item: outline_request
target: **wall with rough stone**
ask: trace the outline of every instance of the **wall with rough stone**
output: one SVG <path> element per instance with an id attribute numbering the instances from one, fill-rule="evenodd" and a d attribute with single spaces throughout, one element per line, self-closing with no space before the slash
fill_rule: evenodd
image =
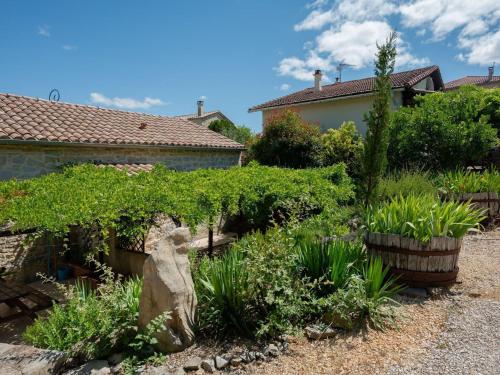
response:
<path id="1" fill-rule="evenodd" d="M 6 279 L 22 282 L 27 282 L 32 281 L 37 278 L 37 273 L 42 273 L 47 274 L 50 256 L 49 251 L 53 251 L 57 246 L 54 242 L 50 245 L 46 238 L 42 237 L 33 241 L 29 241 L 30 234 L 13 234 L 6 232 L 0 234 L 0 268 L 4 267 L 7 274 Z"/>
<path id="2" fill-rule="evenodd" d="M 15 178 L 29 178 L 60 170 L 62 166 L 87 162 L 100 163 L 129 164 L 162 164 L 169 168 L 177 170 L 192 170 L 202 168 L 226 168 L 240 164 L 240 150 L 189 150 L 143 147 L 126 148 L 110 147 L 48 146 L 0 145 L 0 180 Z"/>

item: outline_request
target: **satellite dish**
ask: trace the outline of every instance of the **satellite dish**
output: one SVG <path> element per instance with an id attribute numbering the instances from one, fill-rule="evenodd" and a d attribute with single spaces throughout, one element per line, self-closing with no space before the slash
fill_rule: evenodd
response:
<path id="1" fill-rule="evenodd" d="M 58 89 L 52 89 L 49 94 L 49 101 L 56 102 L 58 102 L 60 99 L 60 93 Z"/>

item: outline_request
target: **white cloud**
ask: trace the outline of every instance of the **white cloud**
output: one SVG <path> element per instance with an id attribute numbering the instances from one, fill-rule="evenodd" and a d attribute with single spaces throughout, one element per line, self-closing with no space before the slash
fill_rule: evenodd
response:
<path id="1" fill-rule="evenodd" d="M 323 11 L 318 10 L 314 10 L 300 23 L 295 25 L 294 28 L 295 31 L 310 30 L 319 29 L 326 25 L 326 24 L 331 23 L 334 19 L 334 15 L 333 10 Z"/>
<path id="2" fill-rule="evenodd" d="M 38 35 L 40 35 L 44 37 L 50 37 L 51 35 L 50 30 L 50 26 L 46 25 L 42 26 L 39 26 L 38 29 Z"/>
<path id="3" fill-rule="evenodd" d="M 329 24 L 333 24 L 343 20 L 347 20 L 356 22 L 360 22 L 368 20 L 377 20 L 397 12 L 399 10 L 393 0 L 341 0 L 335 2 L 334 6 L 330 9 L 323 9 L 327 2 L 322 2 L 316 6 L 312 5 L 310 6 L 315 9 L 302 21 L 294 26 L 295 31 L 310 30 L 315 30 L 320 29 Z"/>
<path id="4" fill-rule="evenodd" d="M 432 32 L 434 40 L 441 40 L 455 30 L 462 28 L 465 33 L 471 33 L 485 32 L 490 27 L 494 27 L 500 18 L 500 2 L 497 0 L 416 0 L 401 4 L 399 9 L 403 26 L 408 27 L 423 27 L 428 29 Z"/>
<path id="5" fill-rule="evenodd" d="M 384 41 L 393 29 L 386 22 L 374 21 L 367 21 L 362 23 L 350 22 L 350 21 L 343 24 L 338 30 L 332 29 L 323 32 L 317 38 L 317 50 L 321 53 L 327 53 L 332 60 L 339 61 L 354 65 L 355 70 L 364 67 L 373 61 L 376 50 L 376 43 Z"/>
<path id="6" fill-rule="evenodd" d="M 168 104 L 157 98 L 145 97 L 142 101 L 131 98 L 118 98 L 120 97 L 109 98 L 101 94 L 93 91 L 90 95 L 91 101 L 96 104 L 101 104 L 103 105 L 116 107 L 124 109 L 146 109 L 150 108 L 154 106 L 161 106 Z"/>
<path id="7" fill-rule="evenodd" d="M 77 50 L 78 48 L 77 46 L 68 44 L 64 44 L 62 47 L 62 49 L 68 51 Z"/>
<path id="8" fill-rule="evenodd" d="M 472 64 L 489 64 L 500 59 L 500 0 L 494 0 L 316 0 L 305 6 L 310 11 L 305 18 L 294 26 L 295 31 L 314 30 L 318 33 L 315 38 L 304 43 L 305 56 L 294 56 L 283 58 L 275 69 L 280 76 L 288 76 L 305 81 L 312 81 L 312 74 L 315 69 L 321 69 L 326 72 L 332 72 L 339 62 L 351 63 L 356 70 L 371 65 L 375 57 L 377 43 L 384 41 L 393 29 L 399 30 L 398 39 L 396 65 L 400 67 L 419 66 L 430 63 L 429 58 L 415 55 L 412 47 L 405 38 L 405 33 L 411 32 L 424 43 L 444 41 L 442 47 L 460 49 L 456 58 Z"/>
<path id="9" fill-rule="evenodd" d="M 476 37 L 471 38 L 465 37 L 459 37 L 459 47 L 468 51 L 464 54 L 460 54 L 464 60 L 465 60 L 470 64 L 489 65 L 493 62 L 500 61 L 500 30 L 498 31 L 489 33 Z"/>
<path id="10" fill-rule="evenodd" d="M 280 90 L 283 91 L 289 91 L 291 87 L 291 85 L 286 83 L 284 83 L 280 86 Z"/>

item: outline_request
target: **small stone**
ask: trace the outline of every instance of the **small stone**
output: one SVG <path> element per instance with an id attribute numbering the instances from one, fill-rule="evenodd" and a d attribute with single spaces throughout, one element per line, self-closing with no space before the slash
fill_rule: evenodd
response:
<path id="1" fill-rule="evenodd" d="M 264 351 L 264 355 L 268 356 L 272 356 L 275 357 L 279 356 L 280 352 L 278 348 L 275 344 L 269 344 Z"/>
<path id="2" fill-rule="evenodd" d="M 242 360 L 240 357 L 235 357 L 233 358 L 232 358 L 230 362 L 231 366 L 238 367 L 242 364 L 243 361 Z"/>
<path id="3" fill-rule="evenodd" d="M 319 329 L 314 327 L 307 327 L 306 326 L 305 331 L 306 336 L 310 339 L 317 340 L 324 339 L 332 337 L 336 335 L 336 331 L 330 328 L 323 329 Z"/>
<path id="4" fill-rule="evenodd" d="M 215 367 L 218 369 L 222 369 L 228 366 L 229 365 L 229 361 L 220 356 L 216 356 L 215 359 Z"/>
<path id="5" fill-rule="evenodd" d="M 206 359 L 201 362 L 201 368 L 207 372 L 209 373 L 213 373 L 216 369 L 215 368 L 215 364 L 213 359 Z"/>
<path id="6" fill-rule="evenodd" d="M 199 369 L 201 364 L 202 360 L 200 357 L 193 357 L 189 358 L 185 365 L 183 367 L 184 370 L 189 372 L 190 371 L 195 371 Z"/>
<path id="7" fill-rule="evenodd" d="M 266 357 L 262 352 L 255 352 L 255 356 L 256 360 L 258 360 L 265 361 Z"/>

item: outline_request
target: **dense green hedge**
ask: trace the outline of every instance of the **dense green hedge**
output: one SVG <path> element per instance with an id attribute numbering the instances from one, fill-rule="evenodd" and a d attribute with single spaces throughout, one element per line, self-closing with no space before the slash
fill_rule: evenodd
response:
<path id="1" fill-rule="evenodd" d="M 12 221 L 15 229 L 34 229 L 60 234 L 66 233 L 70 225 L 90 226 L 97 224 L 102 228 L 116 227 L 121 218 L 126 217 L 128 223 L 140 223 L 148 220 L 157 213 L 165 213 L 193 227 L 220 215 L 239 215 L 256 227 L 264 225 L 277 213 L 305 215 L 320 212 L 352 198 L 352 185 L 342 163 L 328 168 L 301 170 L 284 169 L 254 165 L 243 168 L 237 167 L 226 170 L 207 169 L 190 172 L 177 172 L 157 166 L 152 172 L 129 177 L 126 173 L 110 168 L 98 168 L 92 165 L 81 165 L 65 169 L 63 173 L 56 173 L 25 181 L 11 181 L 0 183 L 0 224 Z"/>

